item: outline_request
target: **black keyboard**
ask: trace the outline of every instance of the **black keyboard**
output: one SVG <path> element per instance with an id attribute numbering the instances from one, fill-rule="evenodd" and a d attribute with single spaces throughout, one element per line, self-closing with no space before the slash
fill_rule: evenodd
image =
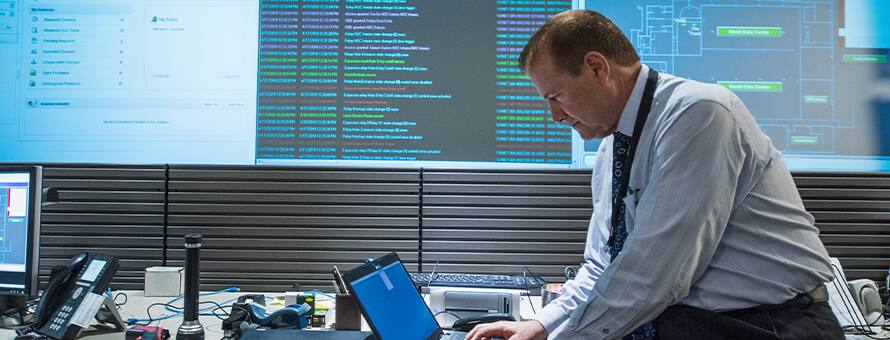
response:
<path id="1" fill-rule="evenodd" d="M 481 288 L 495 288 L 506 289 L 537 290 L 546 283 L 541 277 L 529 275 L 501 275 L 479 274 L 447 273 L 435 273 L 435 277 L 431 279 L 431 273 L 421 273 L 413 272 L 409 274 L 415 286 L 421 287 L 432 286 L 462 287 Z"/>

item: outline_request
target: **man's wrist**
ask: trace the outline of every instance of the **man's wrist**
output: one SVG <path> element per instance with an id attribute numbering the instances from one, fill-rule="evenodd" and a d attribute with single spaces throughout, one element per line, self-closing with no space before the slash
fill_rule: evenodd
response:
<path id="1" fill-rule="evenodd" d="M 543 327 L 547 334 L 553 333 L 556 328 L 568 318 L 568 313 L 559 305 L 551 303 L 544 307 L 541 311 L 537 313 L 533 320 L 538 322 Z"/>
<path id="2" fill-rule="evenodd" d="M 534 335 L 533 335 L 532 339 L 535 339 L 546 340 L 548 336 L 550 333 L 539 320 L 531 320 L 528 322 L 530 322 L 536 325 L 535 328 L 537 328 Z"/>

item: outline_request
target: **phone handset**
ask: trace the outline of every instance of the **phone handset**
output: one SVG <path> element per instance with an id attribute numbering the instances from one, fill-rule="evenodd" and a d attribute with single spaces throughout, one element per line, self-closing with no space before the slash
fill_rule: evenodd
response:
<path id="1" fill-rule="evenodd" d="M 117 259 L 109 255 L 94 253 L 82 253 L 63 266 L 54 268 L 49 283 L 40 300 L 36 314 L 35 325 L 37 332 L 55 339 L 74 339 L 82 329 L 90 326 L 95 320 L 97 311 L 104 305 L 110 308 L 116 316 L 115 326 L 123 330 L 123 323 L 109 299 L 103 293 L 118 268 Z"/>
<path id="2" fill-rule="evenodd" d="M 81 253 L 73 258 L 68 264 L 54 267 L 51 272 L 50 280 L 45 288 L 37 305 L 35 314 L 34 325 L 39 328 L 43 326 L 55 310 L 57 310 L 64 301 L 65 296 L 65 292 L 70 291 L 74 283 L 72 276 L 80 272 L 89 256 L 89 253 Z"/>

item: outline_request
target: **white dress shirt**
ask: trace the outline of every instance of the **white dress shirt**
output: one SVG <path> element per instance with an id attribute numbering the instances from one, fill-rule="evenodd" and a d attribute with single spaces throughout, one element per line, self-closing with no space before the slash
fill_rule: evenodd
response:
<path id="1" fill-rule="evenodd" d="M 592 189 L 593 208 L 582 266 L 576 278 L 566 283 L 564 295 L 550 303 L 536 316 L 553 338 L 619 338 L 647 321 L 653 320 L 668 306 L 680 304 L 718 312 L 784 302 L 832 279 L 827 252 L 819 237 L 812 215 L 806 212 L 790 173 L 778 152 L 757 125 L 751 114 L 737 96 L 722 87 L 697 82 L 662 73 L 659 78 L 651 112 L 641 133 L 633 130 L 649 68 L 644 64 L 620 118 L 617 130 L 627 136 L 642 133 L 630 176 L 629 188 L 633 193 L 625 198 L 628 237 L 619 256 L 610 264 L 606 246 L 611 224 L 612 136 L 607 137 L 600 146 L 593 166 Z"/>

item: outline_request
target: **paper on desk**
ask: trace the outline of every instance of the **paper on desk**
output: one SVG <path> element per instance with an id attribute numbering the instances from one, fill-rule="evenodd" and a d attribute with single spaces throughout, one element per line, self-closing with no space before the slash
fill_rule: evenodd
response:
<path id="1" fill-rule="evenodd" d="M 841 326 L 860 326 L 866 324 L 865 320 L 858 307 L 855 303 L 849 290 L 846 283 L 847 281 L 845 277 L 841 266 L 837 258 L 831 257 L 830 261 L 835 279 L 831 282 L 825 283 L 829 293 L 829 304 L 833 311 Z"/>
<path id="2" fill-rule="evenodd" d="M 89 327 L 93 322 L 94 318 L 104 302 L 104 297 L 89 291 L 83 299 L 80 305 L 71 318 L 71 324 L 73 324 L 85 328 Z"/>

